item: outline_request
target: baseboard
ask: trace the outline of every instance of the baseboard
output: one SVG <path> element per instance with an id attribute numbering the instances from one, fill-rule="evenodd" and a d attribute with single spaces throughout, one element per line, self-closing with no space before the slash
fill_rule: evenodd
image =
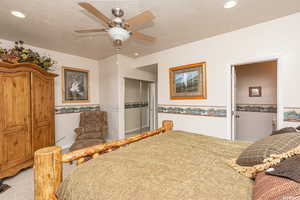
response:
<path id="1" fill-rule="evenodd" d="M 126 134 L 140 130 L 140 128 L 136 128 L 134 129 L 128 130 L 124 133 Z M 151 127 L 147 125 L 143 126 L 142 129 L 144 129 L 148 127 Z"/>

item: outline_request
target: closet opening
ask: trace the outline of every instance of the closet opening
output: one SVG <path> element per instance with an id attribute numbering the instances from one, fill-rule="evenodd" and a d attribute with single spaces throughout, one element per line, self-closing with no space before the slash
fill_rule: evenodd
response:
<path id="1" fill-rule="evenodd" d="M 143 132 L 149 131 L 155 129 L 155 121 L 154 123 L 155 115 L 155 84 L 154 82 L 125 78 L 125 137 L 133 136 Z"/>

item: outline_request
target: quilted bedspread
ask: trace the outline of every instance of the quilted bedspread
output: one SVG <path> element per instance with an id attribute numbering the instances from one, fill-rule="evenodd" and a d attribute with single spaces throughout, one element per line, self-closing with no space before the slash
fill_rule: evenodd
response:
<path id="1" fill-rule="evenodd" d="M 58 190 L 57 195 L 59 200 L 251 200 L 253 181 L 239 174 L 226 164 L 227 160 L 238 156 L 241 151 L 247 147 L 250 143 L 240 142 L 234 142 L 227 140 L 196 134 L 179 131 L 171 131 L 139 141 L 109 153 L 100 156 L 79 166 L 65 179 Z"/>

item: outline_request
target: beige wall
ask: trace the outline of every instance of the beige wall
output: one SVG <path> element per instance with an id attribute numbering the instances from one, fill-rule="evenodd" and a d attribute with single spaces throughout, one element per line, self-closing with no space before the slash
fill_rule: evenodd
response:
<path id="1" fill-rule="evenodd" d="M 236 127 L 236 140 L 247 141 L 256 141 L 263 138 L 267 136 L 270 136 L 273 130 L 272 129 L 272 121 L 277 118 L 276 117 L 276 113 L 269 113 L 249 112 L 238 112 L 236 113 L 240 116 L 237 120 Z"/>
<path id="2" fill-rule="evenodd" d="M 237 87 L 236 94 L 236 98 L 237 104 L 277 104 L 277 61 L 272 61 L 270 62 L 266 62 L 246 65 L 238 66 L 236 67 Z M 255 87 L 260 85 L 262 88 L 262 97 L 249 97 L 249 87 Z"/>

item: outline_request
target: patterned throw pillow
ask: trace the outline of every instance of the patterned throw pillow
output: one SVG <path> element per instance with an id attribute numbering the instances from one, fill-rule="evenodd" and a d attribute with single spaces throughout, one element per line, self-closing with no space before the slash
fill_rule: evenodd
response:
<path id="1" fill-rule="evenodd" d="M 300 184 L 291 180 L 288 179 L 275 176 L 266 175 L 265 172 L 260 172 L 256 177 L 253 189 L 253 200 L 299 200 L 300 198 Z"/>
<path id="2" fill-rule="evenodd" d="M 297 155 L 284 160 L 280 163 L 269 170 L 267 170 L 266 174 L 271 175 L 278 176 L 286 178 L 288 178 L 299 183 L 300 183 L 300 155 Z"/>
<path id="3" fill-rule="evenodd" d="M 287 133 L 294 132 L 298 131 L 295 129 L 297 128 L 291 127 L 287 127 L 285 128 L 281 128 L 283 129 L 273 131 L 271 135 L 275 135 Z"/>
<path id="4" fill-rule="evenodd" d="M 299 146 L 300 144 L 300 134 L 296 132 L 292 133 L 288 133 L 271 136 L 269 136 L 258 141 L 254 143 L 244 150 L 236 161 L 237 164 L 243 166 L 252 166 L 260 164 L 262 164 L 265 159 L 270 157 L 270 155 L 277 154 L 281 154 L 293 149 Z"/>

